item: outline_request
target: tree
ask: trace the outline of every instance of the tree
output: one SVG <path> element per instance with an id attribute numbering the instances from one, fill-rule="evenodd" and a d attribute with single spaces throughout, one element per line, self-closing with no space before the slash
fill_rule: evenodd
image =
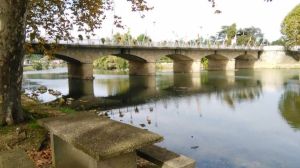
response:
<path id="1" fill-rule="evenodd" d="M 299 3 L 285 18 L 281 26 L 281 31 L 287 40 L 286 46 L 291 46 L 300 45 L 300 5 Z"/>
<path id="2" fill-rule="evenodd" d="M 144 34 L 140 34 L 137 38 L 137 41 L 141 43 L 144 43 L 142 42 L 147 43 L 148 43 L 152 41 L 150 37 Z"/>
<path id="3" fill-rule="evenodd" d="M 273 45 L 285 46 L 286 42 L 286 39 L 285 39 L 282 37 L 276 40 L 271 43 Z"/>
<path id="4" fill-rule="evenodd" d="M 263 43 L 262 42 L 264 36 L 260 28 L 252 27 L 250 27 L 248 28 L 239 29 L 237 32 L 237 44 L 240 45 L 251 45 Z"/>
<path id="5" fill-rule="evenodd" d="M 237 31 L 236 25 L 235 23 L 229 26 L 222 26 L 222 28 L 220 32 L 219 31 L 217 37 L 218 35 L 218 37 L 223 39 L 223 41 L 224 39 L 227 45 L 231 45 L 232 41 L 232 40 L 235 36 Z"/>
<path id="6" fill-rule="evenodd" d="M 0 92 L 1 96 L 0 100 L 2 104 L 0 110 L 0 125 L 13 124 L 24 121 L 25 115 L 21 107 L 21 88 L 23 69 L 22 65 L 26 49 L 31 50 L 33 46 L 29 45 L 25 45 L 25 38 L 39 42 L 39 47 L 46 52 L 56 45 L 46 45 L 47 43 L 62 40 L 72 40 L 71 31 L 76 30 L 84 33 L 86 37 L 90 37 L 95 29 L 101 28 L 103 20 L 106 18 L 106 12 L 113 10 L 113 0 L 63 0 L 65 1 L 57 0 L 0 0 Z M 131 11 L 146 11 L 151 9 L 144 0 L 128 0 L 131 4 Z M 114 16 L 116 27 L 122 27 L 121 17 Z"/>
<path id="7" fill-rule="evenodd" d="M 121 34 L 119 32 L 113 35 L 113 41 L 118 44 L 124 44 L 131 43 L 135 40 L 134 39 L 131 34 L 129 30 L 126 32 L 127 33 Z"/>

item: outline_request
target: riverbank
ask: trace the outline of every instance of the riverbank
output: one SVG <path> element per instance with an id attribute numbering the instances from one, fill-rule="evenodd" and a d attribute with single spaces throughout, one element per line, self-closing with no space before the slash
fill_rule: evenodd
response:
<path id="1" fill-rule="evenodd" d="M 66 107 L 53 106 L 42 104 L 25 96 L 22 96 L 22 101 L 23 109 L 26 113 L 28 117 L 27 121 L 23 123 L 17 125 L 11 126 L 0 127 L 0 151 L 6 151 L 16 149 L 20 149 L 24 150 L 35 163 L 36 167 L 41 168 L 51 168 L 52 163 L 51 158 L 51 151 L 49 143 L 49 138 L 48 131 L 41 127 L 37 124 L 37 120 L 43 118 L 59 116 L 69 114 L 77 111 L 70 109 Z M 148 162 L 139 158 L 138 161 L 138 167 L 141 168 L 156 167 Z"/>

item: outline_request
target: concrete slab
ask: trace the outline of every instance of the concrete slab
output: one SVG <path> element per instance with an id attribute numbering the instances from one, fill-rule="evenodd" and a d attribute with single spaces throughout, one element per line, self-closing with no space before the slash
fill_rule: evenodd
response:
<path id="1" fill-rule="evenodd" d="M 1 152 L 0 153 L 0 168 L 33 168 L 35 167 L 33 162 L 28 156 L 25 152 L 25 151 L 21 149 L 18 149 L 9 151 Z"/>
<path id="2" fill-rule="evenodd" d="M 153 144 L 162 140 L 163 140 L 163 137 L 157 134 L 138 128 L 129 125 L 114 121 L 104 117 L 100 117 L 93 113 L 80 113 L 54 118 L 50 118 L 39 120 L 38 123 L 43 126 L 47 128 L 50 132 L 93 158 L 97 160 L 102 160 L 133 152 L 136 150 L 148 145 Z"/>
<path id="3" fill-rule="evenodd" d="M 164 148 L 158 147 L 160 146 L 151 145 L 150 146 L 144 147 L 143 148 L 138 150 L 137 153 L 137 155 L 161 167 L 162 168 L 195 168 L 195 164 L 196 164 L 195 160 L 192 159 L 182 155 L 177 154 Z"/>

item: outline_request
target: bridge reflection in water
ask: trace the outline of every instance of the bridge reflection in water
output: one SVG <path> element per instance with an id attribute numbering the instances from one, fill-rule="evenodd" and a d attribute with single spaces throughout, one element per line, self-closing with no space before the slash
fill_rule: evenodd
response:
<path id="1" fill-rule="evenodd" d="M 199 94 L 209 95 L 213 94 L 217 94 L 221 101 L 227 102 L 229 106 L 234 107 L 234 102 L 237 102 L 249 99 L 254 99 L 262 93 L 262 88 L 260 80 L 250 77 L 244 78 L 239 75 L 245 76 L 245 72 L 249 75 L 254 75 L 254 71 L 221 71 L 223 72 L 215 71 L 207 71 L 200 74 L 192 74 L 194 73 L 186 74 L 167 75 L 149 76 L 130 76 L 127 78 L 111 78 L 92 81 L 92 80 L 69 79 L 69 94 L 64 97 L 70 97 L 76 100 L 72 103 L 72 107 L 83 109 L 99 108 L 103 110 L 103 107 L 112 108 L 119 108 L 127 106 L 137 106 L 140 104 L 146 103 L 151 100 L 152 102 L 163 99 L 168 99 L 169 97 L 194 95 Z M 94 88 L 94 85 L 98 86 L 100 85 L 108 87 L 102 90 L 107 90 L 106 96 L 101 96 L 101 93 L 94 94 L 94 92 L 98 92 L 99 88 Z"/>

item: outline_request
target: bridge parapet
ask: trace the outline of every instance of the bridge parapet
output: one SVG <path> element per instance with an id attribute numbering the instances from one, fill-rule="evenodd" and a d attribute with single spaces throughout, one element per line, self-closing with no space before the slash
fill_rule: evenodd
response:
<path id="1" fill-rule="evenodd" d="M 106 48 L 110 47 L 115 48 L 166 48 L 175 49 L 179 48 L 184 49 L 199 49 L 210 50 L 216 49 L 243 50 L 263 50 L 263 46 L 254 46 L 246 45 L 241 46 L 237 45 L 226 45 L 220 44 L 222 45 L 214 44 L 205 44 L 193 42 L 175 41 L 171 41 L 149 42 L 135 42 L 137 43 L 129 42 L 115 42 L 111 41 L 105 42 L 104 43 L 100 40 L 99 39 L 95 39 L 83 40 L 75 39 L 72 41 L 57 41 L 59 42 L 52 41 L 48 42 L 51 43 L 57 43 L 61 45 L 74 46 L 85 46 Z M 34 41 L 33 41 L 32 43 L 38 43 Z M 26 42 L 31 43 L 28 41 Z"/>

